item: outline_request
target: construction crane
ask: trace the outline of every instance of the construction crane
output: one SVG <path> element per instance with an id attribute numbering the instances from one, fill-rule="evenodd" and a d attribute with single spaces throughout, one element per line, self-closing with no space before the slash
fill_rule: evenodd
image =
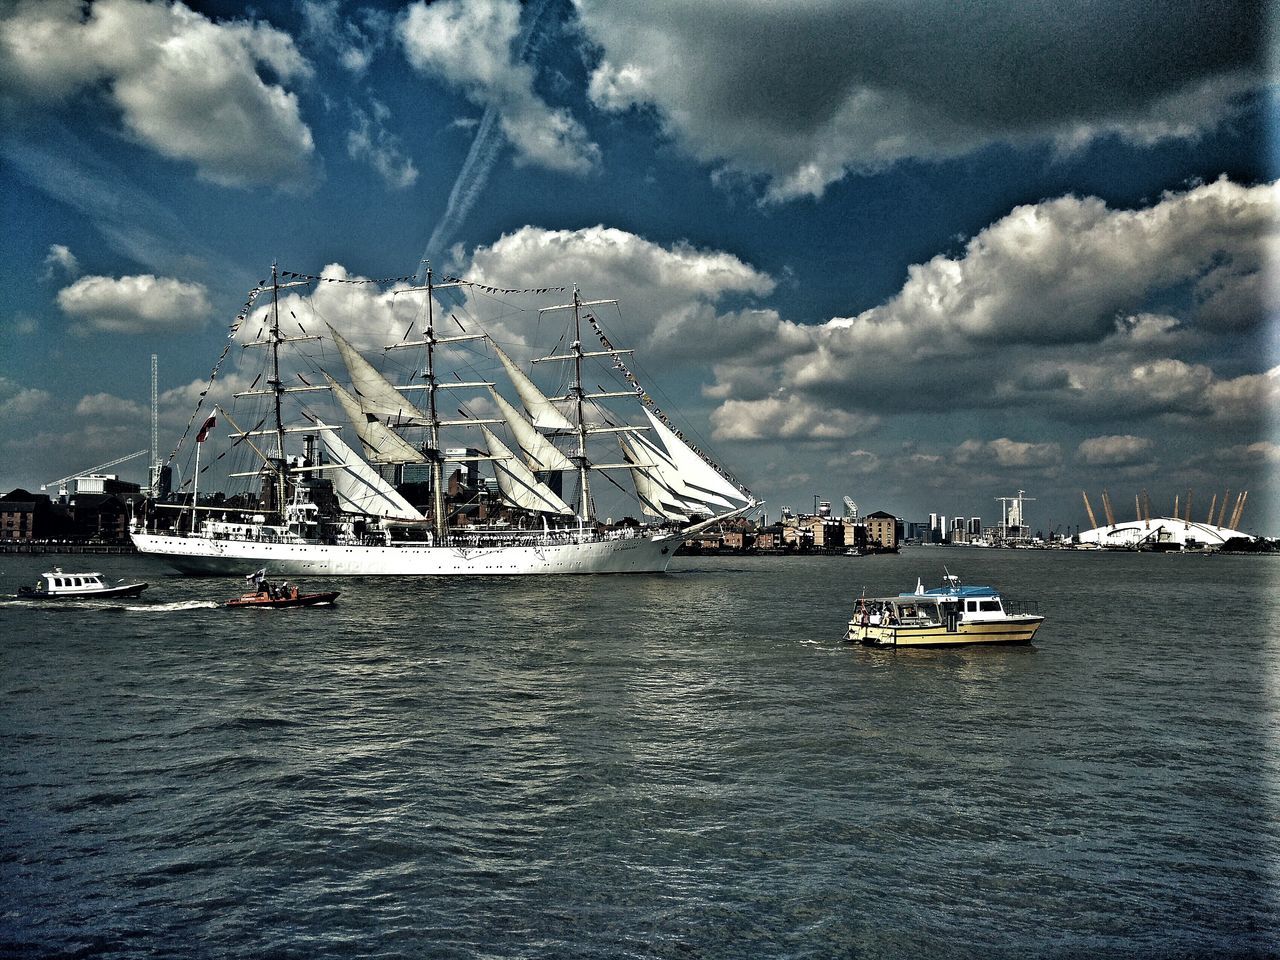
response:
<path id="1" fill-rule="evenodd" d="M 90 475 L 102 470 L 147 454 L 151 451 L 148 447 L 65 477 L 41 485 L 42 492 L 50 487 L 57 486 L 59 490 L 59 496 L 64 497 L 68 495 L 67 484 L 71 481 Z"/>
<path id="2" fill-rule="evenodd" d="M 844 495 L 843 500 L 845 510 L 844 514 L 845 518 L 858 519 L 858 505 L 849 497 Z"/>

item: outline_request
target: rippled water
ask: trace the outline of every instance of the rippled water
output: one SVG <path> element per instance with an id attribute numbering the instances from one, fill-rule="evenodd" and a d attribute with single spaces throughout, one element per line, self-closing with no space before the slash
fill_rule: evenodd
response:
<path id="1" fill-rule="evenodd" d="M 1280 953 L 1277 679 L 1280 672 L 1280 563 L 1270 558 L 1106 555 L 913 548 L 894 558 L 677 559 L 667 576 L 468 580 L 311 580 L 305 586 L 343 591 L 334 610 L 227 611 L 213 604 L 239 592 L 238 581 L 178 579 L 144 558 L 95 558 L 90 568 L 152 581 L 140 600 L 54 608 L 0 602 L 0 953 L 44 956 L 785 957 L 1251 955 Z M 1031 648 L 896 652 L 868 650 L 841 642 L 854 597 L 938 582 L 944 563 L 968 582 L 994 582 L 1015 598 L 1038 599 L 1049 619 Z M 0 593 L 9 594 L 54 562 L 80 567 L 77 558 L 0 557 Z"/>

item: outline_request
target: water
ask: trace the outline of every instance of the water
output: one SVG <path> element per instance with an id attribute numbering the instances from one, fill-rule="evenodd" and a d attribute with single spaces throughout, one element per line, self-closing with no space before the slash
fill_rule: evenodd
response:
<path id="1" fill-rule="evenodd" d="M 145 558 L 83 558 L 112 578 L 142 576 L 153 584 L 139 600 L 61 607 L 0 603 L 0 954 L 113 957 L 564 957 L 1241 956 L 1279 954 L 1276 677 L 1280 676 L 1280 564 L 1273 558 L 1082 554 L 913 548 L 894 558 L 677 558 L 668 576 L 414 581 L 310 580 L 304 586 L 343 591 L 334 610 L 227 611 L 214 604 L 239 592 L 239 581 L 179 579 Z M 841 642 L 856 592 L 883 593 L 939 581 L 943 562 L 969 582 L 994 582 L 1013 598 L 1038 599 L 1049 618 L 1032 648 L 889 652 Z M 0 593 L 9 594 L 55 562 L 80 569 L 82 558 L 0 556 Z"/>

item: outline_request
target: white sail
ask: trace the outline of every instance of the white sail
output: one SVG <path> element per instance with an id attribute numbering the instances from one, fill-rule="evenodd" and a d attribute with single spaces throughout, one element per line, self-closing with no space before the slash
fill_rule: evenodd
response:
<path id="1" fill-rule="evenodd" d="M 647 515 L 685 523 L 691 519 L 684 504 L 677 495 L 660 481 L 650 465 L 655 464 L 662 455 L 655 451 L 650 456 L 650 449 L 637 442 L 640 438 L 634 438 L 630 441 L 622 436 L 618 437 L 625 462 L 632 464 L 631 473 L 637 496 L 641 502 L 643 512 Z M 643 454 L 635 448 L 640 446 Z"/>
<path id="2" fill-rule="evenodd" d="M 519 368 L 503 350 L 491 338 L 490 343 L 495 351 L 534 425 L 542 429 L 571 431 L 574 426 Z"/>
<path id="3" fill-rule="evenodd" d="M 348 371 L 354 393 L 358 399 L 363 410 L 397 424 L 425 424 L 429 422 L 428 416 L 411 402 L 377 370 L 342 336 L 331 325 L 327 326 Z"/>
<path id="4" fill-rule="evenodd" d="M 667 463 L 660 461 L 653 469 L 658 476 L 679 492 L 682 498 L 696 502 L 715 513 L 717 507 L 735 510 L 752 503 L 751 498 L 734 486 L 690 448 L 646 408 L 644 413 L 669 456 Z"/>
<path id="5" fill-rule="evenodd" d="M 573 515 L 575 511 L 548 487 L 536 478 L 512 452 L 487 427 L 481 426 L 490 456 L 495 458 L 493 464 L 496 479 L 503 497 L 509 504 L 531 511 L 564 515 Z"/>
<path id="6" fill-rule="evenodd" d="M 426 456 L 384 424 L 375 414 L 365 411 L 357 398 L 338 384 L 326 373 L 326 379 L 361 441 L 367 460 L 378 463 L 426 462 Z"/>
<path id="7" fill-rule="evenodd" d="M 316 420 L 329 463 L 342 465 L 342 469 L 325 471 L 323 476 L 331 481 L 341 509 L 345 512 L 407 522 L 425 522 L 426 518 L 410 504 L 338 437 L 335 431 L 325 429 L 326 424 Z"/>
<path id="8" fill-rule="evenodd" d="M 531 469 L 537 471 L 571 471 L 576 469 L 575 465 L 545 437 L 515 408 L 491 387 L 490 393 L 527 460 Z"/>

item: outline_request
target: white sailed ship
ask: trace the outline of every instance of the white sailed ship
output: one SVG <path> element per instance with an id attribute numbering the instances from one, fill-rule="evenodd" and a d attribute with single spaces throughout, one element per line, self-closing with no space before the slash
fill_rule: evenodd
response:
<path id="1" fill-rule="evenodd" d="M 232 338 L 260 292 L 272 294 L 262 332 L 249 344 L 266 349 L 265 370 L 237 400 L 266 406 L 247 430 L 226 407 L 216 408 L 197 438 L 189 494 L 134 518 L 131 534 L 135 547 L 188 574 L 238 574 L 264 566 L 274 575 L 474 575 L 663 572 L 680 544 L 708 526 L 750 512 L 759 501 L 683 437 L 643 389 L 622 358 L 633 351 L 614 348 L 590 308 L 613 301 L 581 301 L 575 287 L 571 303 L 538 311 L 569 316 L 568 345 L 533 362 L 566 364 L 561 395 L 550 397 L 486 333 L 472 332 L 453 316 L 461 334 L 436 329 L 435 291 L 469 284 L 453 278 L 436 285 L 428 269 L 426 284 L 392 292 L 426 294 L 424 337 L 388 345 L 384 350 L 417 349 L 421 372 L 396 387 L 332 326 L 309 332 L 291 311 L 289 332 L 282 327 L 280 290 L 329 279 L 276 272 L 271 280 L 255 290 L 232 331 Z M 258 488 L 215 505 L 199 502 L 200 450 L 219 417 L 231 425 L 228 453 L 253 458 L 240 473 Z M 630 478 L 639 512 L 655 521 L 611 526 L 596 520 L 591 481 L 607 470 Z M 498 362 L 519 403 L 502 395 L 495 380 L 440 375 L 441 355 L 465 351 Z M 493 481 L 479 481 L 470 496 L 446 497 L 446 463 L 477 475 L 480 462 L 492 467 Z M 414 506 L 389 480 L 410 471 L 425 474 L 424 505 Z M 465 407 L 479 394 L 485 416 L 459 409 L 462 420 L 440 416 L 446 390 Z M 282 374 L 282 354 L 307 344 L 319 357 Z M 360 453 L 342 439 L 329 409 L 336 406 L 359 442 Z M 444 447 L 444 433 L 472 430 L 479 436 L 460 447 Z M 617 403 L 627 397 L 643 414 L 625 418 L 601 401 Z M 587 376 L 621 379 L 620 389 L 586 389 Z M 600 351 L 582 348 L 584 320 L 601 342 Z M 415 389 L 426 396 L 416 404 L 407 397 Z M 284 408 L 298 406 L 296 423 Z M 606 472 L 610 487 L 624 489 Z M 301 438 L 301 454 L 290 449 Z M 592 363 L 605 373 L 588 373 Z"/>

